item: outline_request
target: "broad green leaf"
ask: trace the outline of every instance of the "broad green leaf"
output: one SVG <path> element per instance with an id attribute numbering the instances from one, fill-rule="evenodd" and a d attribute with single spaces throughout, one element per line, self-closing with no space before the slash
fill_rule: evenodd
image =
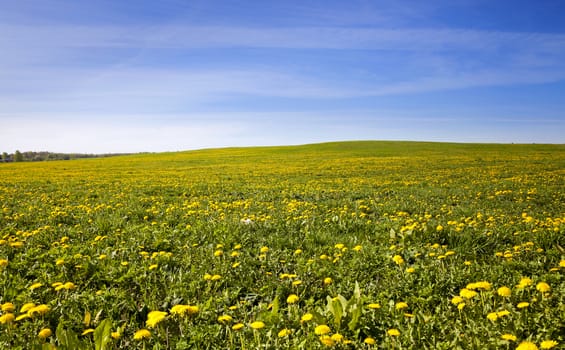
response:
<path id="1" fill-rule="evenodd" d="M 111 337 L 111 333 L 112 323 L 111 319 L 107 318 L 100 323 L 95 330 L 94 334 L 95 350 L 104 350 L 108 349 L 107 345 L 111 342 L 112 338 Z"/>
<path id="2" fill-rule="evenodd" d="M 279 296 L 277 295 L 272 302 L 271 313 L 272 316 L 277 316 L 279 311 Z"/>

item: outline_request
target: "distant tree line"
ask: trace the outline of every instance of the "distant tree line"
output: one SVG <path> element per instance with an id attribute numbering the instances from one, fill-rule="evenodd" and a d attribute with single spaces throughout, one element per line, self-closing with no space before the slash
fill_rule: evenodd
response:
<path id="1" fill-rule="evenodd" d="M 68 160 L 84 158 L 92 158 L 107 157 L 119 155 L 126 155 L 124 154 L 93 154 L 71 153 L 57 153 L 44 151 L 40 152 L 29 151 L 25 152 L 21 152 L 17 150 L 13 153 L 2 152 L 1 155 L 0 162 L 30 162 L 39 161 L 62 160 Z"/>

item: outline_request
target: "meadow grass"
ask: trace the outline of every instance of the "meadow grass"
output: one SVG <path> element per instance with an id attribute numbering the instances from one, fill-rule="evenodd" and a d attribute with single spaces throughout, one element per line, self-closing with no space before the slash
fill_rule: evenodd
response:
<path id="1" fill-rule="evenodd" d="M 364 141 L 278 147 L 231 148 L 52 162 L 0 164 L 0 348 L 192 349 L 311 349 L 331 347 L 341 349 L 509 349 L 562 348 L 564 344 L 565 238 L 565 145 L 510 145 Z"/>

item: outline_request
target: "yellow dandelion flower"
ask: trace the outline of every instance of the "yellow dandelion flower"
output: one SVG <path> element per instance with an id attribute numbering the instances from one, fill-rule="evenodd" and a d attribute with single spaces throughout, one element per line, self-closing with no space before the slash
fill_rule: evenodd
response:
<path id="1" fill-rule="evenodd" d="M 467 266 L 473 265 L 472 264 L 472 262 L 470 261 L 464 261 L 464 265 Z"/>
<path id="2" fill-rule="evenodd" d="M 36 306 L 28 310 L 27 313 L 29 317 L 33 317 L 39 315 L 44 315 L 50 310 L 49 306 L 45 305 L 46 304 L 43 304 Z"/>
<path id="3" fill-rule="evenodd" d="M 358 252 L 362 250 L 364 248 L 360 245 L 356 245 L 356 246 L 352 248 L 353 250 Z"/>
<path id="4" fill-rule="evenodd" d="M 303 250 L 302 252 L 302 249 L 297 249 L 294 251 L 294 255 L 298 255 L 302 254 Z"/>
<path id="5" fill-rule="evenodd" d="M 564 267 L 565 269 L 565 260 L 560 260 L 559 265 L 560 267 Z"/>
<path id="6" fill-rule="evenodd" d="M 215 257 L 219 257 L 223 255 L 223 251 L 221 250 L 217 250 L 214 252 L 214 255 Z"/>
<path id="7" fill-rule="evenodd" d="M 62 287 L 67 290 L 71 290 L 76 288 L 76 285 L 74 283 L 70 282 L 67 282 L 63 284 Z"/>
<path id="8" fill-rule="evenodd" d="M 509 334 L 503 334 L 502 336 L 501 334 L 501 339 L 511 341 L 516 341 L 517 337 L 515 335 Z"/>
<path id="9" fill-rule="evenodd" d="M 121 333 L 117 331 L 113 332 L 111 332 L 111 336 L 113 339 L 117 339 L 116 340 L 121 338 Z"/>
<path id="10" fill-rule="evenodd" d="M 158 268 L 158 264 L 153 264 L 149 266 L 148 269 L 150 270 L 154 270 Z"/>
<path id="11" fill-rule="evenodd" d="M 187 314 L 191 315 L 192 314 L 198 313 L 199 309 L 199 307 L 198 306 L 194 306 L 178 304 L 171 308 L 170 313 L 176 315 L 183 316 Z"/>
<path id="12" fill-rule="evenodd" d="M 495 322 L 498 318 L 498 316 L 496 312 L 492 312 L 488 313 L 486 317 L 491 321 Z"/>
<path id="13" fill-rule="evenodd" d="M 309 313 L 304 314 L 301 318 L 301 322 L 307 322 L 313 319 L 313 314 Z"/>
<path id="14" fill-rule="evenodd" d="M 24 243 L 20 241 L 15 241 L 17 242 L 11 242 L 9 245 L 14 248 L 21 248 L 24 244 Z"/>
<path id="15" fill-rule="evenodd" d="M 52 331 L 48 328 L 44 328 L 39 331 L 38 336 L 41 339 L 45 339 L 51 336 L 52 335 Z"/>
<path id="16" fill-rule="evenodd" d="M 538 348 L 535 343 L 527 341 L 523 341 L 517 346 L 516 350 L 538 350 Z"/>
<path id="17" fill-rule="evenodd" d="M 397 329 L 394 328 L 387 330 L 387 334 L 390 336 L 398 336 L 400 335 L 400 331 Z"/>
<path id="18" fill-rule="evenodd" d="M 252 329 L 257 330 L 261 329 L 265 327 L 265 323 L 261 321 L 257 321 L 250 323 L 250 325 L 249 325 Z"/>
<path id="19" fill-rule="evenodd" d="M 536 289 L 541 292 L 544 293 L 549 292 L 551 289 L 549 285 L 545 282 L 540 282 L 536 285 Z"/>
<path id="20" fill-rule="evenodd" d="M 398 265 L 400 265 L 404 263 L 404 259 L 400 255 L 396 255 L 392 257 L 392 260 Z"/>
<path id="21" fill-rule="evenodd" d="M 395 304 L 395 308 L 398 310 L 401 310 L 407 308 L 408 308 L 408 304 L 404 302 L 398 302 Z"/>
<path id="22" fill-rule="evenodd" d="M 146 326 L 150 328 L 153 328 L 159 323 L 166 319 L 167 313 L 168 312 L 161 311 L 152 311 L 148 313 L 147 317 Z"/>
<path id="23" fill-rule="evenodd" d="M 170 313 L 174 315 L 178 315 L 180 316 L 184 315 L 187 311 L 187 309 L 188 305 L 176 304 L 178 305 L 174 305 L 170 310 Z"/>
<path id="24" fill-rule="evenodd" d="M 11 323 L 16 319 L 14 314 L 10 313 L 7 313 L 0 316 L 0 324 L 7 324 Z"/>
<path id="25" fill-rule="evenodd" d="M 189 315 L 193 315 L 199 312 L 199 306 L 193 305 L 189 305 L 186 307 L 186 311 Z"/>
<path id="26" fill-rule="evenodd" d="M 211 276 L 210 280 L 212 281 L 216 281 L 221 279 L 221 275 L 215 274 Z"/>
<path id="27" fill-rule="evenodd" d="M 543 340 L 540 345 L 541 349 L 550 349 L 558 345 L 558 342 L 553 340 Z"/>
<path id="28" fill-rule="evenodd" d="M 467 299 L 471 299 L 477 295 L 477 292 L 476 292 L 472 290 L 466 289 L 468 288 L 464 288 L 460 291 L 459 295 L 464 298 Z"/>
<path id="29" fill-rule="evenodd" d="M 10 302 L 7 302 L 3 304 L 2 303 L 1 307 L 0 307 L 3 312 L 12 312 L 16 309 L 15 308 L 14 304 Z"/>
<path id="30" fill-rule="evenodd" d="M 217 318 L 218 322 L 223 323 L 228 323 L 232 321 L 232 316 L 228 315 L 222 315 Z"/>
<path id="31" fill-rule="evenodd" d="M 329 347 L 334 346 L 335 344 L 334 340 L 329 336 L 327 335 L 321 335 L 319 339 L 322 344 Z"/>
<path id="32" fill-rule="evenodd" d="M 242 323 L 237 323 L 232 326 L 232 330 L 236 330 L 235 331 L 241 330 L 244 326 L 244 324 Z"/>
<path id="33" fill-rule="evenodd" d="M 21 307 L 20 312 L 21 313 L 23 313 L 28 311 L 36 306 L 34 303 L 26 303 Z"/>
<path id="34" fill-rule="evenodd" d="M 517 308 L 521 309 L 524 308 L 528 307 L 530 305 L 529 302 L 521 302 L 517 304 Z"/>
<path id="35" fill-rule="evenodd" d="M 331 279 L 333 278 L 328 277 L 324 278 L 323 283 L 323 284 L 327 286 L 328 285 L 332 284 L 333 280 Z"/>
<path id="36" fill-rule="evenodd" d="M 9 261 L 5 259 L 0 259 L 0 267 L 6 267 L 8 265 Z"/>
<path id="37" fill-rule="evenodd" d="M 380 309 L 381 307 L 381 305 L 377 303 L 371 303 L 367 305 L 367 308 L 372 309 Z"/>
<path id="38" fill-rule="evenodd" d="M 460 303 L 457 305 L 458 310 L 462 310 L 466 305 L 466 303 L 464 302 Z"/>
<path id="39" fill-rule="evenodd" d="M 532 285 L 532 283 L 533 283 L 531 279 L 527 277 L 523 277 L 525 278 L 522 278 L 516 288 L 523 289 L 527 287 Z"/>
<path id="40" fill-rule="evenodd" d="M 147 339 L 151 338 L 151 333 L 149 330 L 145 329 L 141 329 L 137 331 L 136 331 L 133 338 L 135 340 L 140 340 Z"/>
<path id="41" fill-rule="evenodd" d="M 370 345 L 374 345 L 376 344 L 376 340 L 375 339 L 371 337 L 368 337 L 364 339 L 364 343 Z"/>
<path id="42" fill-rule="evenodd" d="M 505 286 L 504 286 L 497 289 L 497 294 L 500 296 L 505 297 L 509 297 L 511 294 L 511 289 Z"/>
<path id="43" fill-rule="evenodd" d="M 317 335 L 324 335 L 330 333 L 331 331 L 330 327 L 329 327 L 326 325 L 319 325 L 315 327 L 314 332 Z"/>
<path id="44" fill-rule="evenodd" d="M 408 268 L 405 270 L 407 274 L 408 273 L 413 273 L 415 272 L 415 268 L 411 267 L 409 268 Z"/>
<path id="45" fill-rule="evenodd" d="M 479 282 L 471 283 L 466 286 L 467 289 L 474 290 L 478 289 L 485 290 L 490 290 L 492 286 L 493 285 L 489 282 L 485 281 L 481 281 Z"/>
<path id="46" fill-rule="evenodd" d="M 292 282 L 292 285 L 297 286 L 303 283 L 302 282 L 301 280 L 296 280 Z"/>
<path id="47" fill-rule="evenodd" d="M 331 335 L 331 339 L 338 343 L 343 341 L 344 340 L 344 336 L 343 335 L 339 333 L 334 333 L 336 334 Z"/>
<path id="48" fill-rule="evenodd" d="M 290 304 L 294 304 L 298 302 L 299 301 L 299 297 L 296 294 L 292 294 L 287 297 L 287 303 Z"/>
<path id="49" fill-rule="evenodd" d="M 464 301 L 463 297 L 459 296 L 455 296 L 451 299 L 451 303 L 455 305 L 459 304 L 463 302 L 464 302 Z"/>
<path id="50" fill-rule="evenodd" d="M 38 282 L 33 284 L 29 287 L 29 290 L 33 291 L 34 290 L 43 286 L 43 284 Z"/>
<path id="51" fill-rule="evenodd" d="M 282 330 L 278 332 L 278 337 L 284 337 L 289 336 L 292 332 L 292 330 L 286 328 L 282 329 Z"/>
<path id="52" fill-rule="evenodd" d="M 265 246 L 264 246 L 260 248 L 260 253 L 264 254 L 268 252 L 269 252 L 269 248 Z"/>

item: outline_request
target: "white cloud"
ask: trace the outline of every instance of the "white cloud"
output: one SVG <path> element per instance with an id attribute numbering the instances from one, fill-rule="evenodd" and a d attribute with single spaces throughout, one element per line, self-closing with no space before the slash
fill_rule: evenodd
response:
<path id="1" fill-rule="evenodd" d="M 398 29 L 335 27 L 270 28 L 173 25 L 158 25 L 150 27 L 53 25 L 32 26 L 0 24 L 0 52 L 0 77 L 2 81 L 0 105 L 22 108 L 35 104 L 41 108 L 60 105 L 86 104 L 95 109 L 99 106 L 122 106 L 188 103 L 222 99 L 227 96 L 244 95 L 301 98 L 344 98 L 374 96 L 457 89 L 472 87 L 553 82 L 565 79 L 565 34 L 520 33 L 449 29 Z M 411 71 L 410 79 L 400 79 L 391 73 L 390 67 L 380 68 L 376 65 L 367 77 L 351 77 L 343 75 L 332 78 L 303 69 L 297 70 L 290 65 L 281 65 L 276 62 L 264 62 L 260 65 L 238 68 L 224 64 L 202 70 L 176 66 L 156 67 L 144 63 L 144 54 L 164 48 L 183 50 L 203 48 L 220 48 L 228 56 L 232 49 L 241 47 L 290 49 L 370 49 L 365 55 L 378 57 L 380 52 L 394 52 L 399 61 L 396 71 Z M 107 49 L 100 55 L 115 57 L 106 64 L 91 64 L 97 57 L 96 49 Z M 126 49 L 127 53 L 118 53 L 118 49 Z M 371 80 L 371 75 L 380 77 Z M 326 55 L 332 51 L 318 54 Z"/>
<path id="2" fill-rule="evenodd" d="M 490 31 L 461 29 L 408 28 L 393 29 L 385 28 L 333 27 L 255 27 L 233 26 L 196 26 L 180 24 L 171 24 L 148 26 L 68 25 L 45 25 L 29 26 L 9 24 L 0 24 L 0 31 L 4 34 L 0 40 L 0 47 L 45 49 L 54 48 L 76 49 L 89 48 L 140 48 L 144 49 L 169 48 L 234 48 L 239 47 L 262 48 L 350 49 L 404 50 L 409 51 L 432 50 L 461 50 L 466 51 L 512 49 L 546 52 L 564 51 L 565 34 Z"/>

